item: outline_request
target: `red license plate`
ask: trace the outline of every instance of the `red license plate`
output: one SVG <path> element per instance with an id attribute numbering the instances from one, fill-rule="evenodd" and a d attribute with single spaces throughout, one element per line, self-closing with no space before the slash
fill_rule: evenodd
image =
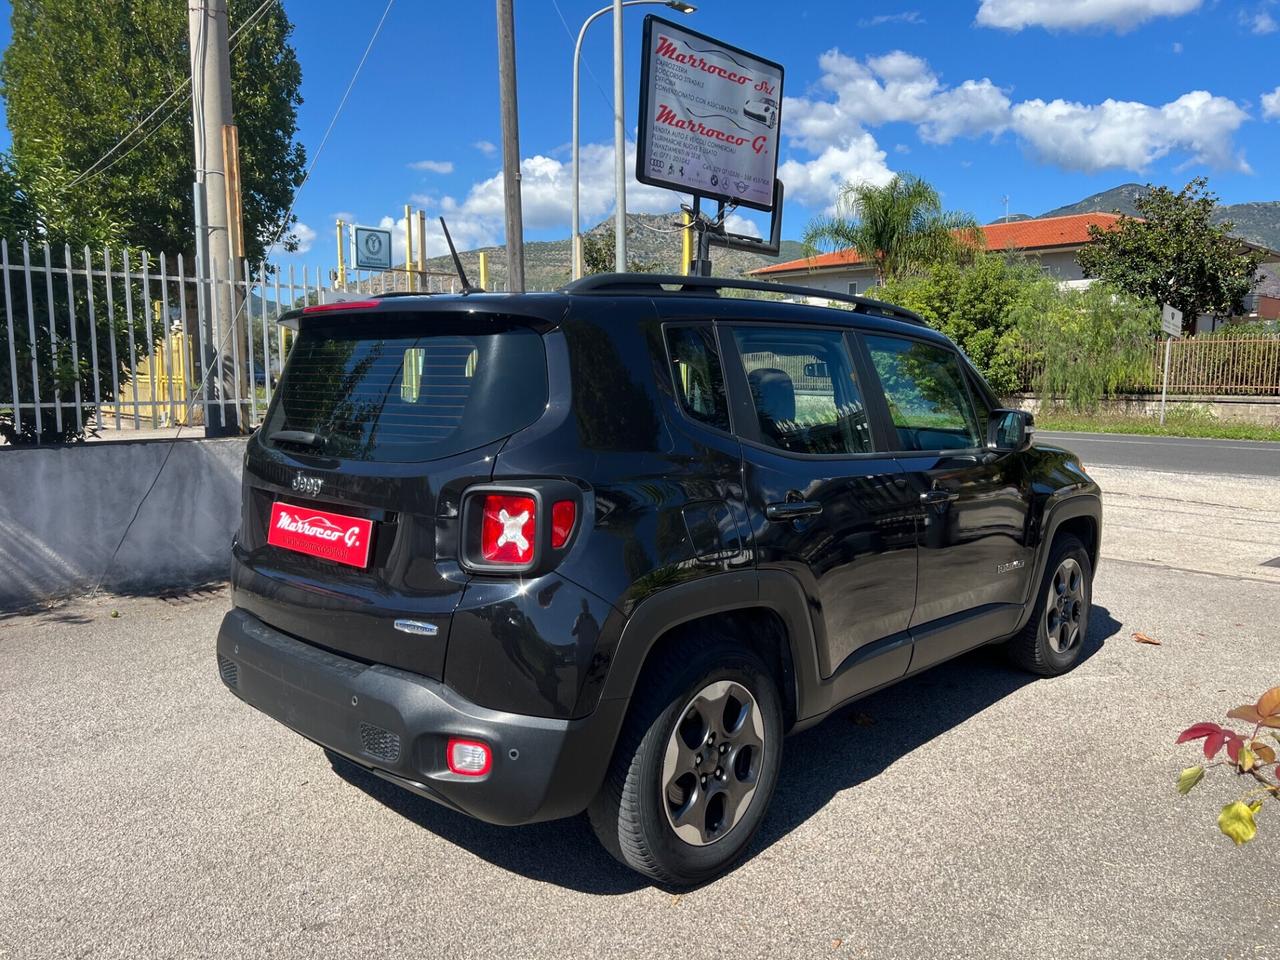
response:
<path id="1" fill-rule="evenodd" d="M 363 568 L 368 565 L 372 535 L 373 521 L 291 504 L 275 502 L 272 509 L 268 535 L 268 544 L 342 564 Z"/>

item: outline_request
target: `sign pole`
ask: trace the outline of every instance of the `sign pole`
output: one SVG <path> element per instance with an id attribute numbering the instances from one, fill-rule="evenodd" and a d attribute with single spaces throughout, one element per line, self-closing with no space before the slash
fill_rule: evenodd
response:
<path id="1" fill-rule="evenodd" d="M 1166 409 L 1171 353 L 1171 346 L 1173 338 L 1166 335 L 1165 344 L 1161 401 L 1160 412 L 1160 425 L 1163 427 L 1166 421 Z"/>
<path id="2" fill-rule="evenodd" d="M 1160 412 L 1160 425 L 1164 427 L 1166 420 L 1166 410 L 1168 385 L 1171 356 L 1171 346 L 1173 339 L 1182 334 L 1182 326 L 1183 316 L 1182 312 L 1167 304 L 1162 307 L 1161 322 L 1161 329 L 1166 338 L 1165 345 Z"/>
<path id="3" fill-rule="evenodd" d="M 345 290 L 346 286 L 346 274 L 344 234 L 344 229 L 345 225 L 343 220 L 339 219 L 336 223 L 337 255 L 337 285 L 339 289 Z"/>

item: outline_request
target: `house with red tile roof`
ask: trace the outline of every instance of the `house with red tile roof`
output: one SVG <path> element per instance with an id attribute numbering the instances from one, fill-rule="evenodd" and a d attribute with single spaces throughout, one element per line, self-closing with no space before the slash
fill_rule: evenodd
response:
<path id="1" fill-rule="evenodd" d="M 1045 273 L 1065 285 L 1088 285 L 1077 259 L 1079 251 L 1090 242 L 1090 226 L 1103 230 L 1112 229 L 1121 217 L 1112 213 L 1092 212 L 1065 216 L 1027 219 L 981 226 L 987 251 L 1001 251 L 1036 261 Z M 750 271 L 751 276 L 759 279 L 798 284 L 832 292 L 864 294 L 875 285 L 874 268 L 853 250 L 842 250 L 772 265 Z M 1274 319 L 1280 316 L 1280 253 L 1241 240 L 1242 246 L 1263 252 L 1264 258 L 1258 287 L 1246 300 L 1245 319 Z M 1207 316 L 1198 319 L 1197 329 L 1212 329 L 1221 322 Z"/>
<path id="2" fill-rule="evenodd" d="M 981 228 L 987 250 L 1020 254 L 1036 260 L 1047 274 L 1062 282 L 1082 281 L 1083 275 L 1077 260 L 1077 252 L 1090 242 L 1089 228 L 1094 225 L 1104 230 L 1113 227 L 1120 217 L 1110 213 L 1086 213 L 1073 215 L 990 224 Z M 835 292 L 862 294 L 876 284 L 873 267 L 852 250 L 842 250 L 772 265 L 751 271 L 752 276 L 761 279 L 797 283 Z"/>

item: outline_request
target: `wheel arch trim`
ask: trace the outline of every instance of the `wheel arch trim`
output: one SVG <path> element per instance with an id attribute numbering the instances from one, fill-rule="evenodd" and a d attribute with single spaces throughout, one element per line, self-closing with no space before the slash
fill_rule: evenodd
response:
<path id="1" fill-rule="evenodd" d="M 659 639 L 680 625 L 712 615 L 757 609 L 767 610 L 777 615 L 783 623 L 792 663 L 796 716 L 806 716 L 805 710 L 820 682 L 817 655 L 817 637 L 809 604 L 799 581 L 787 572 L 776 570 L 752 570 L 720 573 L 667 588 L 647 598 L 638 605 L 623 629 L 601 699 L 630 698 L 644 664 Z M 788 699 L 788 691 L 783 690 L 784 700 Z"/>

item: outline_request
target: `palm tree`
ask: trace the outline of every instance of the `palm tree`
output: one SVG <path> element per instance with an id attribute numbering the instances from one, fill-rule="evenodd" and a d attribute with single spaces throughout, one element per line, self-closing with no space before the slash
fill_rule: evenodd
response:
<path id="1" fill-rule="evenodd" d="M 974 218 L 967 214 L 943 210 L 939 194 L 930 184 L 910 174 L 898 174 L 882 187 L 865 181 L 847 183 L 842 187 L 834 215 L 816 218 L 806 229 L 802 242 L 811 249 L 853 249 L 864 262 L 873 264 L 879 285 L 937 263 L 961 258 L 982 247 L 982 235 Z"/>

